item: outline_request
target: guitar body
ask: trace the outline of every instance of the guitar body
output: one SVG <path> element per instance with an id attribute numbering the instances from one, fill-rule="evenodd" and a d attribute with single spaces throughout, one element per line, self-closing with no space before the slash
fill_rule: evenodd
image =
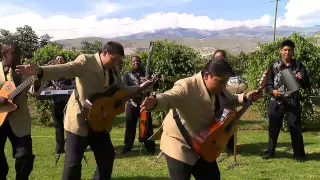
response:
<path id="1" fill-rule="evenodd" d="M 147 123 L 148 123 L 147 121 L 148 115 L 146 111 L 145 110 L 140 113 L 139 129 L 139 142 L 143 142 L 145 139 L 147 131 Z"/>
<path id="2" fill-rule="evenodd" d="M 8 99 L 8 103 L 0 106 L 0 125 L 1 127 L 9 113 L 15 111 L 17 109 L 17 105 L 16 105 L 9 99 Z M 0 96 L 2 96 L 8 98 L 8 96 L 8 95 L 16 89 L 15 85 L 13 81 L 7 81 L 2 87 L 0 91 Z"/>
<path id="3" fill-rule="evenodd" d="M 90 127 L 93 131 L 98 132 L 104 131 L 111 124 L 113 119 L 118 115 L 124 113 L 125 109 L 126 103 L 131 97 L 133 94 L 140 93 L 149 86 L 152 84 L 149 84 L 144 87 L 140 87 L 136 92 L 130 92 L 126 89 L 121 89 L 116 86 L 111 87 L 104 92 L 95 94 L 85 101 L 82 112 Z M 157 76 L 151 80 L 153 81 L 157 80 Z"/>
<path id="4" fill-rule="evenodd" d="M 221 118 L 216 122 L 214 122 L 207 128 L 198 133 L 196 137 L 193 140 L 193 147 L 195 150 L 201 157 L 209 162 L 212 162 L 216 160 L 222 152 L 223 151 L 226 144 L 230 137 L 236 132 L 238 127 L 237 112 L 229 109 L 224 109 L 224 112 Z"/>
<path id="5" fill-rule="evenodd" d="M 196 153 L 201 157 L 209 162 L 213 162 L 219 157 L 228 141 L 233 134 L 237 131 L 238 126 L 238 122 L 241 117 L 252 104 L 251 100 L 242 106 L 244 107 L 238 111 L 225 108 L 219 120 L 214 121 L 211 125 L 201 131 L 193 138 L 193 142 L 192 146 Z M 260 92 L 265 85 L 267 81 L 267 76 L 270 70 L 266 70 L 263 74 L 259 82 L 259 86 L 258 91 Z"/>
<path id="6" fill-rule="evenodd" d="M 129 90 L 118 90 L 113 94 L 109 96 L 100 97 L 93 102 L 90 108 L 89 109 L 85 104 L 84 108 L 88 108 L 87 109 L 88 110 L 83 112 L 87 112 L 88 121 L 90 126 L 94 131 L 99 132 L 103 131 L 111 124 L 113 119 L 118 115 L 123 113 L 125 111 L 125 107 L 126 101 L 122 100 L 129 94 Z"/>

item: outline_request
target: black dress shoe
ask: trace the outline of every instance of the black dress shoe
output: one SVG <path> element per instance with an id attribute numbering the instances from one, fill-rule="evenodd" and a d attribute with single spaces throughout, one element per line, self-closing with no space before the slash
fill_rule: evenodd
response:
<path id="1" fill-rule="evenodd" d="M 307 159 L 304 157 L 295 157 L 296 161 L 299 162 L 303 162 Z"/>
<path id="2" fill-rule="evenodd" d="M 269 159 L 274 157 L 275 155 L 272 153 L 267 153 L 263 155 L 262 158 L 263 159 Z"/>
<path id="3" fill-rule="evenodd" d="M 228 156 L 234 155 L 234 151 L 232 150 L 227 149 L 229 150 L 226 151 Z"/>
<path id="4" fill-rule="evenodd" d="M 151 149 L 153 150 L 148 150 L 146 151 L 152 155 L 156 154 L 155 153 L 155 149 Z"/>
<path id="5" fill-rule="evenodd" d="M 123 148 L 121 152 L 119 153 L 123 154 L 127 153 L 131 151 L 131 149 L 127 148 Z"/>

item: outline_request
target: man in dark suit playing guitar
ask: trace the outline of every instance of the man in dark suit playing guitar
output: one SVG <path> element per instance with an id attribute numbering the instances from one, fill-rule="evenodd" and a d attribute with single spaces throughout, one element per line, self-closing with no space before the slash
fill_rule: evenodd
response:
<path id="1" fill-rule="evenodd" d="M 110 87 L 123 87 L 126 89 L 135 90 L 140 88 L 137 86 L 127 87 L 122 85 L 119 69 L 122 59 L 124 56 L 124 47 L 119 43 L 111 41 L 101 47 L 103 48 L 95 54 L 83 54 L 77 57 L 76 60 L 63 64 L 40 67 L 34 64 L 23 65 L 17 66 L 16 72 L 29 75 L 39 75 L 42 80 L 52 80 L 62 78 L 68 78 L 75 77 L 76 81 L 76 88 L 69 99 L 66 110 L 64 127 L 67 132 L 67 137 L 64 170 L 62 180 L 80 180 L 82 167 L 81 163 L 84 153 L 84 151 L 88 144 L 94 153 L 97 165 L 97 166 L 93 179 L 102 179 L 106 180 L 111 179 L 115 154 L 113 145 L 109 134 L 112 128 L 112 124 L 110 124 L 100 132 L 94 131 L 84 118 L 82 110 L 86 100 L 93 95 L 104 92 Z M 149 80 L 140 85 L 141 87 L 153 82 Z"/>
<path id="2" fill-rule="evenodd" d="M 7 115 L 4 121 L 0 126 L 0 179 L 6 179 L 7 173 L 8 175 L 9 168 L 4 152 L 5 144 L 8 137 L 12 145 L 13 153 L 13 157 L 16 159 L 15 164 L 16 175 L 16 179 L 27 180 L 33 168 L 34 159 L 35 157 L 32 151 L 31 124 L 31 119 L 28 107 L 27 98 L 27 88 L 23 90 L 14 98 L 13 103 L 17 105 L 17 109 Z M 21 50 L 18 44 L 5 44 L 1 46 L 2 62 L 0 62 L 0 87 L 4 87 L 5 83 L 8 82 L 13 81 L 16 87 L 20 84 L 24 82 L 24 77 L 18 75 L 14 71 L 17 65 L 21 64 Z M 5 107 L 9 100 L 0 93 L 0 109 Z M 33 85 L 28 93 L 33 94 Z M 0 115 L 3 116 L 3 111 Z M 34 83 L 38 83 L 37 81 Z"/>
<path id="3" fill-rule="evenodd" d="M 140 115 L 140 107 L 142 99 L 142 94 L 140 94 L 135 97 L 129 100 L 127 104 L 126 111 L 126 127 L 124 143 L 125 145 L 121 153 L 123 154 L 128 152 L 131 151 L 132 145 L 133 147 L 136 132 L 136 128 L 138 119 Z M 132 71 L 130 71 L 124 74 L 123 81 L 124 81 L 124 85 L 128 86 L 135 85 L 139 85 L 144 82 L 145 76 L 145 70 L 142 66 L 141 63 L 141 59 L 138 55 L 134 55 L 131 62 L 132 64 Z M 153 134 L 152 120 L 151 113 L 147 111 L 147 125 L 146 129 L 147 129 L 146 135 L 144 139 L 144 144 L 148 152 L 152 154 L 154 153 L 155 149 L 155 141 L 147 139 Z"/>

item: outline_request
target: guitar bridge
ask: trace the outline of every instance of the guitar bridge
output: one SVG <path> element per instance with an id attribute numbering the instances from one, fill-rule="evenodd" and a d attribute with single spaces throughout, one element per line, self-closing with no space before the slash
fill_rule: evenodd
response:
<path id="1" fill-rule="evenodd" d="M 105 113 L 104 108 L 102 105 L 100 108 L 101 112 L 101 116 L 104 122 L 106 119 L 106 111 Z"/>

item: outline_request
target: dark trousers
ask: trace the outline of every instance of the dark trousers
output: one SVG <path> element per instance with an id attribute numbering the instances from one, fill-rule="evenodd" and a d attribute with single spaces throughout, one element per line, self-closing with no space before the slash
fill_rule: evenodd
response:
<path id="1" fill-rule="evenodd" d="M 227 151 L 230 152 L 234 153 L 234 136 L 235 135 L 231 136 L 227 143 Z"/>
<path id="2" fill-rule="evenodd" d="M 107 132 L 95 132 L 89 131 L 88 136 L 84 137 L 71 133 L 67 131 L 66 152 L 65 157 L 65 161 L 62 180 L 81 180 L 81 173 L 82 167 L 81 163 L 84 153 L 85 148 L 89 145 L 92 150 L 94 154 L 97 166 L 93 178 L 95 180 L 107 180 L 111 179 L 112 172 L 113 168 L 113 164 L 115 156 L 113 145 L 111 141 L 110 136 Z"/>
<path id="3" fill-rule="evenodd" d="M 55 153 L 60 153 L 64 152 L 65 143 L 64 134 L 64 109 L 66 105 L 66 102 L 62 102 L 56 101 L 58 102 L 54 102 L 52 108 L 52 117 L 54 121 L 55 132 L 56 140 L 56 149 Z"/>
<path id="4" fill-rule="evenodd" d="M 12 145 L 12 154 L 15 159 L 16 179 L 19 180 L 28 180 L 32 170 L 35 156 L 33 155 L 32 148 L 32 142 L 31 135 L 27 135 L 22 137 L 17 137 L 13 132 L 10 126 L 8 121 L 6 121 L 0 128 L 0 145 L 1 149 L 0 158 L 0 178 L 1 180 L 5 180 L 9 170 L 9 168 L 4 151 L 5 145 L 8 137 Z"/>
<path id="5" fill-rule="evenodd" d="M 301 118 L 301 113 L 302 111 L 300 103 L 295 104 L 297 105 L 283 104 L 279 105 L 276 101 L 271 100 L 269 103 L 268 111 L 269 121 L 269 134 L 268 149 L 267 153 L 274 154 L 278 138 L 283 121 L 284 115 L 286 115 L 288 123 L 288 127 L 290 132 L 294 157 L 304 157 L 305 155 L 303 139 L 302 133 Z"/>
<path id="6" fill-rule="evenodd" d="M 190 180 L 191 178 L 191 174 L 197 180 L 220 180 L 220 172 L 216 161 L 210 163 L 200 158 L 196 163 L 196 164 L 192 166 L 165 155 L 169 171 L 170 177 L 171 180 Z"/>
<path id="7" fill-rule="evenodd" d="M 134 143 L 135 136 L 136 134 L 136 130 L 138 119 L 140 116 L 140 104 L 137 105 L 137 107 L 134 106 L 130 103 L 128 103 L 126 109 L 126 126 L 124 142 L 126 150 L 127 149 L 131 149 Z M 147 140 L 148 138 L 152 136 L 153 132 L 152 121 L 151 113 L 149 111 L 147 114 L 147 130 L 146 137 L 144 141 L 145 148 L 150 152 L 154 152 L 155 148 L 155 141 L 151 141 Z"/>

